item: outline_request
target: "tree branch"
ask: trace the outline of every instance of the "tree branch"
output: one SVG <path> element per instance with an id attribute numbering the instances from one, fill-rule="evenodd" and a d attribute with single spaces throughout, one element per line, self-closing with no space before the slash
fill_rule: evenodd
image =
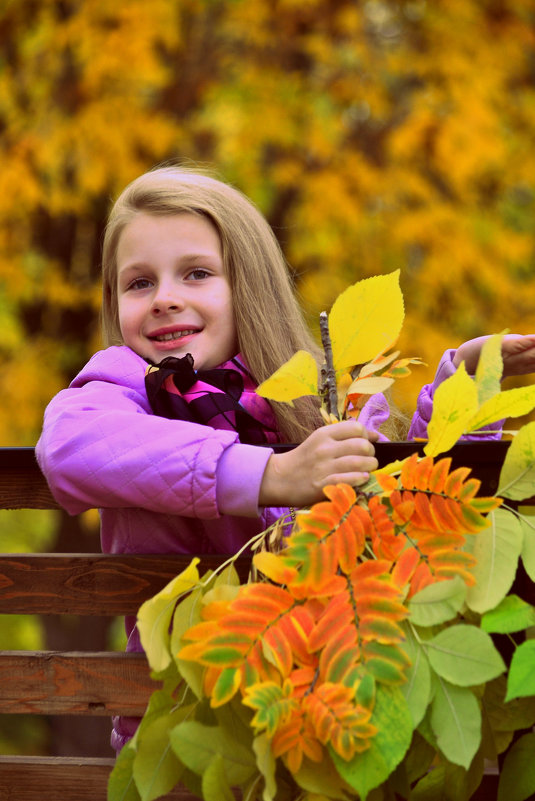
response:
<path id="1" fill-rule="evenodd" d="M 328 317 L 327 312 L 320 312 L 320 327 L 321 337 L 325 358 L 325 364 L 322 370 L 322 377 L 324 377 L 324 381 L 322 389 L 327 407 L 327 413 L 335 415 L 338 419 L 338 399 L 335 372 L 333 361 L 332 346 L 328 324 Z"/>

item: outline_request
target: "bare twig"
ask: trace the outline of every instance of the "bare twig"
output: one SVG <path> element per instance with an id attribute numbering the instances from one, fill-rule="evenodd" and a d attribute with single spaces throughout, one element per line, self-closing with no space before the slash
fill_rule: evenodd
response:
<path id="1" fill-rule="evenodd" d="M 325 356 L 325 364 L 322 370 L 322 377 L 324 382 L 322 388 L 326 402 L 327 408 L 327 412 L 338 417 L 338 401 L 335 371 L 333 361 L 332 347 L 328 324 L 328 317 L 327 312 L 320 312 L 320 329 L 323 348 Z"/>

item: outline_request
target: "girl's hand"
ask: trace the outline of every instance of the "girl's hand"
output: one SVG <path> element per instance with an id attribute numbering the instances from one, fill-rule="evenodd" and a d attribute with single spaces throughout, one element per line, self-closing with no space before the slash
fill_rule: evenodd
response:
<path id="1" fill-rule="evenodd" d="M 535 372 L 535 335 L 526 335 L 510 334 L 503 337 L 502 346 L 502 353 L 504 364 L 503 377 L 525 374 Z M 484 336 L 466 342 L 459 346 L 453 359 L 453 363 L 457 368 L 464 360 L 468 374 L 475 374 L 481 350 L 485 342 L 490 337 Z"/>
<path id="2" fill-rule="evenodd" d="M 260 489 L 259 502 L 261 506 L 306 506 L 324 499 L 322 488 L 328 484 L 347 483 L 353 486 L 364 483 L 369 478 L 369 473 L 377 468 L 378 464 L 372 442 L 377 441 L 378 435 L 365 429 L 361 424 L 351 419 L 340 423 L 325 426 L 315 431 L 302 443 L 291 451 L 280 454 L 273 454 L 268 461 Z"/>

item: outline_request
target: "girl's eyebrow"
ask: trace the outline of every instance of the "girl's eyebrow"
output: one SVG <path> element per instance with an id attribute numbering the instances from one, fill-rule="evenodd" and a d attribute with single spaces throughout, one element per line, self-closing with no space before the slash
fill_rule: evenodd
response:
<path id="1" fill-rule="evenodd" d="M 178 266 L 183 264 L 186 266 L 200 262 L 204 264 L 222 265 L 222 259 L 211 253 L 202 253 L 194 252 L 194 253 L 182 255 L 178 260 Z M 122 267 L 118 267 L 117 272 L 122 273 L 132 270 L 133 271 L 140 269 L 151 269 L 151 263 L 142 260 L 128 263 Z"/>

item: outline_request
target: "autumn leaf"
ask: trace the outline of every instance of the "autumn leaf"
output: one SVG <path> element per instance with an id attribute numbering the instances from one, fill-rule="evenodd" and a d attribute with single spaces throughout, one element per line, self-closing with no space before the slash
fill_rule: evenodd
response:
<path id="1" fill-rule="evenodd" d="M 199 562 L 199 558 L 194 558 L 189 566 L 176 577 L 161 591 L 142 605 L 138 612 L 138 628 L 142 645 L 146 653 L 151 668 L 156 671 L 163 671 L 173 661 L 169 650 L 170 634 L 170 624 L 178 597 L 194 588 L 199 580 L 199 574 L 196 566 Z"/>
<path id="2" fill-rule="evenodd" d="M 535 423 L 529 423 L 520 430 L 509 446 L 501 471 L 498 489 L 498 494 L 516 500 L 522 500 L 530 497 L 534 494 L 533 483 L 535 476 Z"/>
<path id="3" fill-rule="evenodd" d="M 427 456 L 435 456 L 450 449 L 464 432 L 469 422 L 474 416 L 478 410 L 477 391 L 475 383 L 467 374 L 464 363 L 461 363 L 456 372 L 437 387 L 434 396 L 432 417 L 428 425 L 428 441 L 424 449 Z"/>
<path id="4" fill-rule="evenodd" d="M 399 285 L 399 270 L 388 275 L 372 277 L 361 281 L 345 290 L 334 303 L 329 314 L 329 329 L 332 343 L 334 367 L 338 371 L 367 362 L 390 347 L 398 338 L 404 318 L 404 309 L 403 298 Z"/>
<path id="5" fill-rule="evenodd" d="M 476 371 L 475 380 L 478 392 L 478 400 L 480 407 L 501 391 L 501 382 L 503 371 L 502 344 L 503 338 L 503 334 L 497 334 L 490 337 L 484 344 L 481 350 Z"/>
<path id="6" fill-rule="evenodd" d="M 318 369 L 314 359 L 310 353 L 300 350 L 268 379 L 259 385 L 256 390 L 257 394 L 271 400 L 290 403 L 297 398 L 307 395 L 318 395 Z"/>

